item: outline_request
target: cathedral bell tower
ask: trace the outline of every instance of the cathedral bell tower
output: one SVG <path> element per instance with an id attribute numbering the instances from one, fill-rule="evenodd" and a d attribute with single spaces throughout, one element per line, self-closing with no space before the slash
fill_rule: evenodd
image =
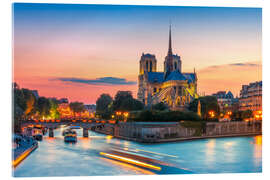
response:
<path id="1" fill-rule="evenodd" d="M 140 70 L 139 74 L 142 75 L 146 72 L 156 72 L 157 65 L 157 61 L 155 57 L 155 55 L 149 54 L 145 54 L 143 53 L 140 60 L 140 68 L 139 72 Z"/>
<path id="2" fill-rule="evenodd" d="M 157 68 L 157 61 L 155 55 L 149 54 L 145 54 L 143 53 L 140 60 L 139 74 L 138 79 L 138 91 L 137 98 L 142 102 L 145 104 L 145 103 L 149 102 L 149 97 L 148 99 L 149 93 L 147 90 L 148 89 L 147 84 L 148 73 L 151 72 L 156 72 Z"/>

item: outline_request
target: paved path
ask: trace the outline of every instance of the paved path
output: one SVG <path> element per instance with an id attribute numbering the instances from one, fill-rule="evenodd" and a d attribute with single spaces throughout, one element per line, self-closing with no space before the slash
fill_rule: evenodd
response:
<path id="1" fill-rule="evenodd" d="M 22 154 L 27 150 L 37 144 L 37 141 L 32 138 L 33 137 L 26 136 L 15 134 L 13 140 L 15 142 L 16 146 L 13 150 L 13 159 L 15 160 Z"/>

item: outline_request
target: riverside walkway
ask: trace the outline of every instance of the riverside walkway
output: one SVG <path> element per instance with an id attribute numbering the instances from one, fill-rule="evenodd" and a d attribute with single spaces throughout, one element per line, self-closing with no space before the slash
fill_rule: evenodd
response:
<path id="1" fill-rule="evenodd" d="M 15 167 L 24 159 L 34 150 L 38 147 L 38 142 L 31 137 L 22 135 L 15 134 L 13 138 L 14 147 L 12 151 L 13 151 L 13 158 L 12 165 Z"/>

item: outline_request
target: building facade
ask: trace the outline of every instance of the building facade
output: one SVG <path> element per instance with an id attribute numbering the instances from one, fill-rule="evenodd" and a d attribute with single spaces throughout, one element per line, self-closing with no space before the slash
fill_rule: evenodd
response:
<path id="1" fill-rule="evenodd" d="M 221 113 L 222 112 L 237 111 L 238 109 L 238 98 L 234 98 L 233 93 L 232 95 L 231 91 L 225 92 L 227 91 L 219 91 L 216 93 L 212 94 L 213 97 L 214 95 L 217 99 L 218 104 L 220 108 Z"/>
<path id="2" fill-rule="evenodd" d="M 162 102 L 168 105 L 171 109 L 180 110 L 185 110 L 190 102 L 194 99 L 198 97 L 197 90 L 197 76 L 195 70 L 191 73 L 182 73 L 182 64 L 181 57 L 176 54 L 173 54 L 172 49 L 171 28 L 170 26 L 169 33 L 169 46 L 167 55 L 164 61 L 164 72 L 157 72 L 157 60 L 155 55 L 149 54 L 142 54 L 140 61 L 139 73 L 138 80 L 138 99 L 148 106 Z"/>
<path id="3" fill-rule="evenodd" d="M 91 116 L 89 117 L 94 117 L 95 115 L 96 109 L 96 105 L 94 104 L 90 104 L 88 105 L 84 105 L 86 111 L 88 111 L 89 115 Z"/>
<path id="4" fill-rule="evenodd" d="M 262 81 L 257 81 L 259 82 L 255 82 L 248 84 L 250 85 L 242 85 L 242 89 L 240 90 L 239 109 L 240 111 L 250 110 L 254 113 L 261 114 L 262 110 Z"/>

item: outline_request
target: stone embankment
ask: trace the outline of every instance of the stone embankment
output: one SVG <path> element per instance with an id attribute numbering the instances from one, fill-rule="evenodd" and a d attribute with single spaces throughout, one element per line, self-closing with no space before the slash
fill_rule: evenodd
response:
<path id="1" fill-rule="evenodd" d="M 262 135 L 262 124 L 261 120 L 256 122 L 206 122 L 203 126 L 199 127 L 184 127 L 181 123 L 175 122 L 161 123 L 163 122 L 148 122 L 150 123 L 143 122 L 129 123 L 109 124 L 105 124 L 102 126 L 97 127 L 93 130 L 97 132 L 113 136 L 117 138 L 134 141 L 146 143 L 154 143 L 169 142 L 178 141 L 200 139 L 207 138 L 230 137 L 239 136 Z"/>
<path id="2" fill-rule="evenodd" d="M 26 136 L 22 135 L 14 134 L 13 139 L 13 153 L 12 166 L 15 167 L 21 162 L 33 151 L 38 147 L 38 142 L 31 137 L 30 136 Z"/>

